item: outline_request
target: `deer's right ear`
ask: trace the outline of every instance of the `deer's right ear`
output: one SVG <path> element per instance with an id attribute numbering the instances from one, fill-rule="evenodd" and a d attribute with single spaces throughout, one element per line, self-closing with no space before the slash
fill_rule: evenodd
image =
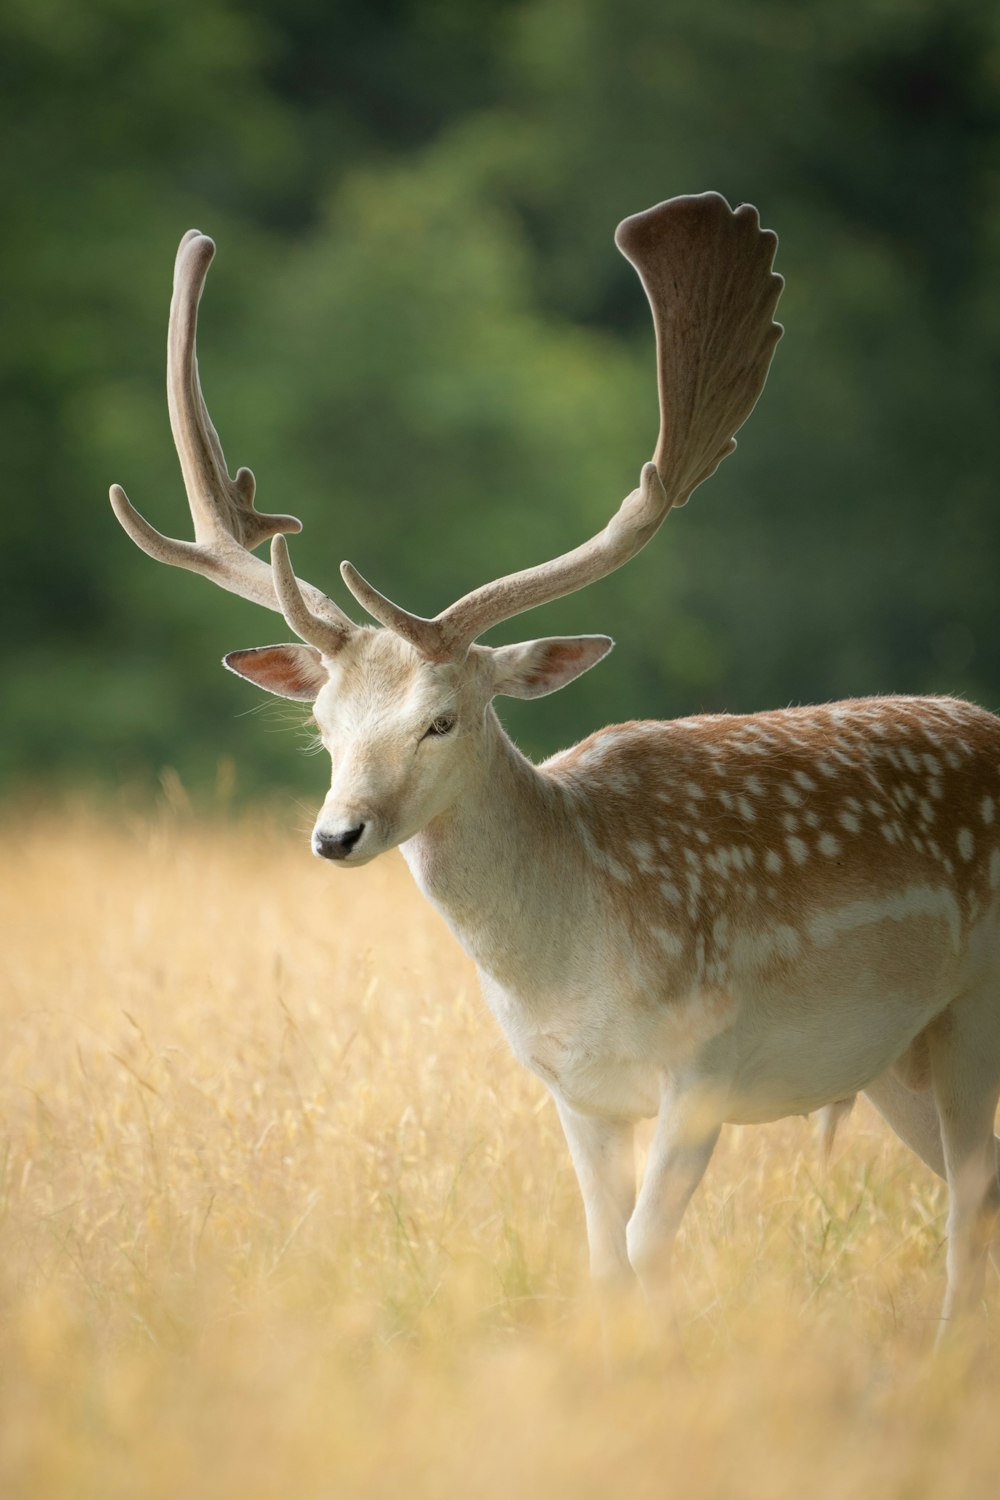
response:
<path id="1" fill-rule="evenodd" d="M 223 663 L 229 670 L 271 693 L 290 699 L 313 702 L 329 678 L 320 651 L 312 646 L 297 644 L 281 644 L 230 652 L 223 659 Z"/>

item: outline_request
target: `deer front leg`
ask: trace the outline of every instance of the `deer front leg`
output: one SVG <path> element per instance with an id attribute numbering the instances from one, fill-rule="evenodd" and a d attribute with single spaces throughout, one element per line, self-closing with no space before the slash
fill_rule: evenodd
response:
<path id="1" fill-rule="evenodd" d="M 656 1307 L 669 1301 L 671 1253 L 674 1239 L 688 1203 L 709 1162 L 722 1125 L 718 1112 L 704 1089 L 671 1080 L 662 1092 L 658 1121 L 636 1207 L 627 1226 L 628 1257 L 648 1302 Z"/>
<path id="2" fill-rule="evenodd" d="M 590 1258 L 591 1276 L 598 1288 L 612 1290 L 634 1282 L 626 1244 L 626 1227 L 635 1204 L 636 1184 L 634 1153 L 634 1128 L 631 1123 L 583 1115 L 557 1097 L 556 1102 L 584 1203 Z"/>

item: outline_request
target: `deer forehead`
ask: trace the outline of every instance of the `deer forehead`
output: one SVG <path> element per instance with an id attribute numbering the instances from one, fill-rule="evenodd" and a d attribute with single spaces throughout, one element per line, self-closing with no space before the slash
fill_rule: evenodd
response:
<path id="1" fill-rule="evenodd" d="M 426 662 L 410 644 L 387 630 L 362 630 L 334 657 L 326 659 L 328 678 L 315 703 L 314 716 L 322 731 L 335 735 L 395 729 L 409 731 L 447 710 L 457 709 L 470 674 L 461 665 Z"/>

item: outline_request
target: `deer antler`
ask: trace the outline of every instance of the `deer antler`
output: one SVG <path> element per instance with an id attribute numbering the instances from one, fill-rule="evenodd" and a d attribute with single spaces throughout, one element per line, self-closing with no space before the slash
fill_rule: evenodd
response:
<path id="1" fill-rule="evenodd" d="M 136 511 L 119 485 L 112 485 L 109 498 L 118 519 L 135 544 L 154 559 L 203 574 L 231 592 L 283 614 L 270 566 L 250 551 L 270 537 L 301 530 L 301 523 L 291 515 L 263 515 L 254 508 L 255 480 L 251 471 L 243 466 L 230 478 L 219 438 L 208 413 L 199 382 L 196 342 L 198 306 L 215 249 L 212 239 L 192 229 L 181 240 L 176 259 L 168 333 L 167 390 L 171 428 L 180 463 L 195 529 L 195 542 L 164 537 Z M 328 653 L 335 653 L 357 628 L 326 594 L 303 582 L 292 627 L 305 641 Z M 291 599 L 293 582 L 285 587 L 285 596 Z M 301 634 L 298 625 L 304 625 L 311 634 Z"/>
<path id="2" fill-rule="evenodd" d="M 653 463 L 645 465 L 639 484 L 600 533 L 564 556 L 482 585 L 430 620 L 409 613 L 382 596 L 347 562 L 340 569 L 348 587 L 369 614 L 408 640 L 431 660 L 460 659 L 479 635 L 507 618 L 579 589 L 622 566 L 647 544 L 674 505 L 680 506 L 735 447 L 734 434 L 750 414 L 763 388 L 775 345 L 783 330 L 772 318 L 784 281 L 770 270 L 778 240 L 772 232 L 760 230 L 757 210 L 746 204 L 733 211 L 721 195 L 709 193 L 672 199 L 622 222 L 615 241 L 639 273 L 651 305 L 657 341 L 660 430 Z"/>

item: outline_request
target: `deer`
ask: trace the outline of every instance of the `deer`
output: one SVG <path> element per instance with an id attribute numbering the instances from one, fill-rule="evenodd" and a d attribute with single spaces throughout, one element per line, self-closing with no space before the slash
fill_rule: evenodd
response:
<path id="1" fill-rule="evenodd" d="M 600 1288 L 631 1287 L 654 1309 L 669 1296 L 673 1241 L 723 1127 L 824 1111 L 832 1124 L 862 1092 L 901 1139 L 948 1185 L 947 1278 L 940 1328 L 958 1327 L 980 1299 L 1000 1204 L 995 1114 L 1000 1088 L 1000 719 L 958 697 L 882 696 L 767 711 L 616 723 L 534 765 L 504 732 L 493 699 L 549 695 L 597 665 L 614 645 L 606 634 L 553 637 L 491 647 L 480 640 L 492 627 L 597 580 L 631 560 L 730 453 L 763 388 L 782 327 L 773 318 L 784 280 L 772 270 L 778 240 L 750 206 L 707 193 L 672 198 L 622 221 L 615 238 L 647 294 L 655 332 L 660 429 L 653 457 L 604 529 L 562 555 L 480 585 L 430 619 L 405 611 L 344 561 L 341 578 L 373 624 L 357 624 L 326 593 L 294 575 L 285 536 L 302 530 L 295 516 L 258 512 L 252 471 L 230 473 L 201 391 L 196 348 L 197 314 L 215 244 L 189 230 L 177 253 L 168 331 L 167 391 L 170 422 L 194 524 L 193 542 L 160 535 L 113 485 L 110 502 L 128 537 L 153 559 L 200 573 L 225 589 L 281 615 L 297 641 L 229 652 L 223 665 L 267 693 L 309 704 L 333 772 L 310 839 L 313 853 L 341 870 L 356 869 L 397 846 L 417 883 L 477 966 L 485 999 L 518 1060 L 542 1080 L 555 1102 L 582 1196 L 592 1277 Z M 633 1135 L 639 1122 L 653 1122 L 647 1163 L 638 1183 Z M 269 540 L 270 562 L 254 551 Z"/>

